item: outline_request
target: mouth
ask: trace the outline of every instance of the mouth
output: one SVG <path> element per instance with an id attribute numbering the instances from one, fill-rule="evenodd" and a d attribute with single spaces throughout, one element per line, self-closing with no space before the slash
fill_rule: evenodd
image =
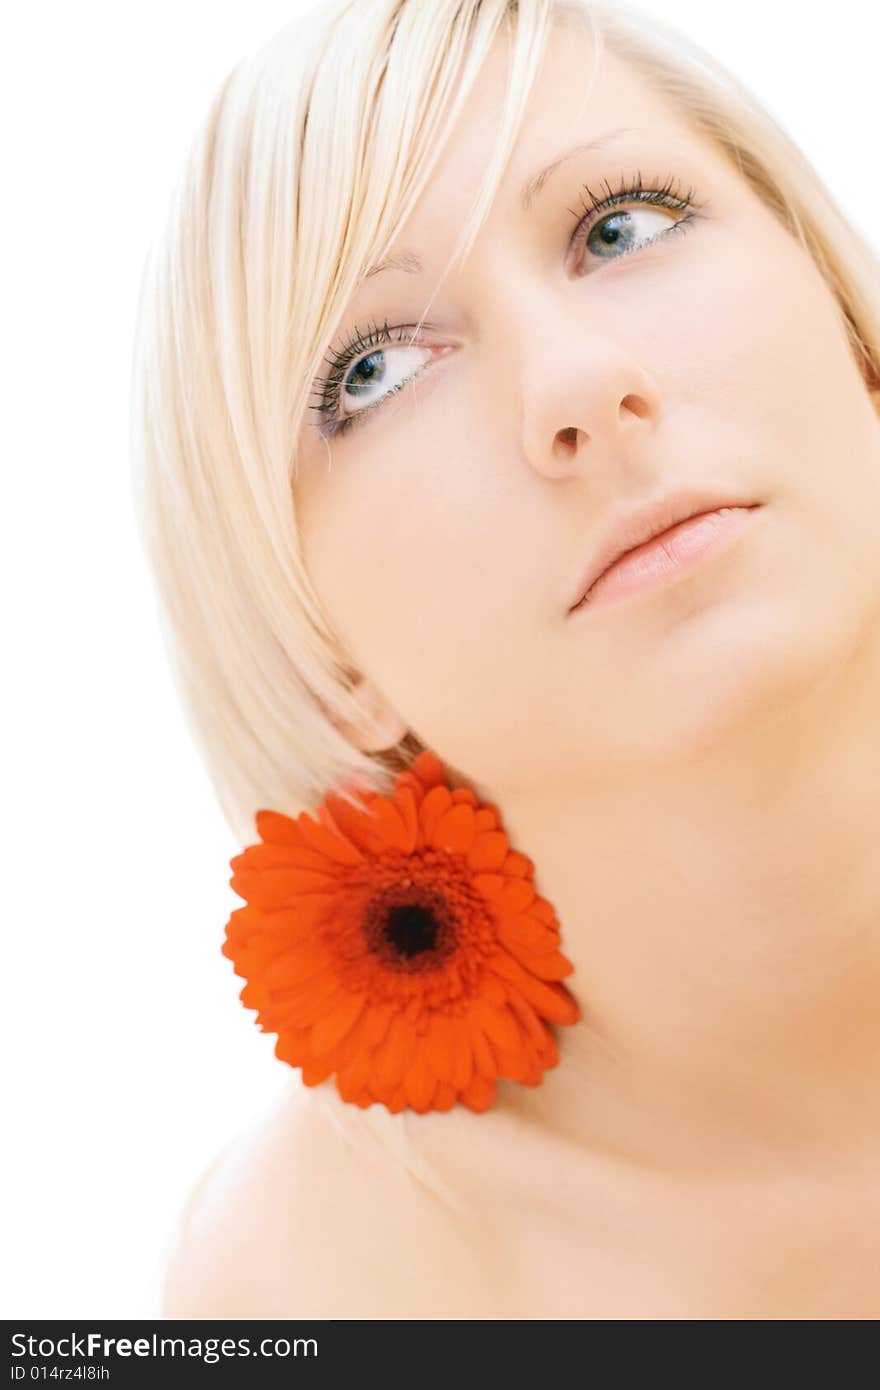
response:
<path id="1" fill-rule="evenodd" d="M 585 577 L 578 583 L 576 600 L 569 608 L 570 613 L 613 597 L 619 597 L 653 587 L 681 571 L 690 569 L 737 533 L 762 504 L 740 499 L 699 499 L 693 494 L 678 494 L 653 503 L 641 511 L 618 520 L 593 555 Z"/>

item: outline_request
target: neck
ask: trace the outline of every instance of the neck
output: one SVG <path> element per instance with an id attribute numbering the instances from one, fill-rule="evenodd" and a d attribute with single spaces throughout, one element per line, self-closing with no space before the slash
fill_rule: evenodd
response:
<path id="1" fill-rule="evenodd" d="M 502 1082 L 498 1095 L 503 1108 L 570 1142 L 653 1166 L 710 1166 L 808 1158 L 833 1162 L 880 1151 L 880 859 L 876 841 L 880 817 L 880 640 L 862 642 L 846 663 L 774 714 L 688 764 L 656 769 L 636 782 L 537 798 L 499 787 L 496 797 L 513 847 L 523 846 L 535 865 L 535 888 L 554 905 L 573 973 L 565 982 L 582 1006 L 582 1021 L 556 1031 L 561 1061 L 535 1089 Z"/>

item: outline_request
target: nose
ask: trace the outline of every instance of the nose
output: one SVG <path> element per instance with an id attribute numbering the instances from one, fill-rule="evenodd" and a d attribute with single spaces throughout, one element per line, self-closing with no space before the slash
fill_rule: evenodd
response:
<path id="1" fill-rule="evenodd" d="M 532 467 L 549 476 L 565 476 L 584 468 L 595 470 L 604 459 L 619 459 L 626 451 L 643 448 L 648 435 L 657 428 L 662 406 L 660 389 L 650 371 L 613 335 L 580 328 L 563 340 L 531 342 L 519 366 L 523 451 Z"/>

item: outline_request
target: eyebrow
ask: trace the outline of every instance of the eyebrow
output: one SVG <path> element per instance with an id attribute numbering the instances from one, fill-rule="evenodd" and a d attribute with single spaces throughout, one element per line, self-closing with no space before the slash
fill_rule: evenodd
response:
<path id="1" fill-rule="evenodd" d="M 553 173 L 562 165 L 581 154 L 601 148 L 623 135 L 636 133 L 635 128 L 619 127 L 601 134 L 590 141 L 579 143 L 571 147 L 546 166 L 527 179 L 520 193 L 520 201 L 524 211 L 528 213 L 533 202 Z M 372 266 L 365 272 L 362 281 L 388 270 L 397 270 L 405 273 L 416 274 L 424 273 L 424 267 L 418 256 L 409 250 L 391 254 Z"/>

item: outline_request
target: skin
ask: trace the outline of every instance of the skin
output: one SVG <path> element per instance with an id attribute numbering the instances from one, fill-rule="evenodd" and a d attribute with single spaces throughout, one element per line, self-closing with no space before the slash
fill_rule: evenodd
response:
<path id="1" fill-rule="evenodd" d="M 725 158 L 637 75 L 608 54 L 587 102 L 588 40 L 579 31 L 555 32 L 502 186 L 467 262 L 433 298 L 422 351 L 391 344 L 385 366 L 395 383 L 424 365 L 417 380 L 329 446 L 306 424 L 295 494 L 307 568 L 362 676 L 363 723 L 349 732 L 362 748 L 386 747 L 412 728 L 460 780 L 500 808 L 512 844 L 533 859 L 537 889 L 555 906 L 583 1022 L 557 1031 L 562 1060 L 537 1089 L 501 1082 L 493 1111 L 406 1114 L 400 1123 L 475 1216 L 469 1250 L 455 1245 L 455 1218 L 377 1195 L 377 1209 L 423 1231 L 427 1249 L 443 1248 L 448 1279 L 430 1305 L 448 1316 L 879 1316 L 880 1020 L 880 737 L 880 396 L 861 375 L 822 275 Z M 764 504 L 733 546 L 665 585 L 569 620 L 571 588 L 614 513 L 659 492 L 696 484 Z M 396 241 L 425 261 L 424 277 L 391 270 L 367 279 L 344 317 L 338 338 L 370 323 L 415 324 L 467 216 L 493 143 L 506 83 L 506 51 L 496 46 L 425 194 Z M 636 169 L 656 188 L 672 173 L 704 212 L 687 230 L 617 259 L 567 251 L 585 182 L 596 192 Z M 557 169 L 527 215 L 518 202 L 523 181 L 573 143 L 623 125 L 641 131 Z M 385 1226 L 384 1316 L 407 1316 L 417 1275 Z M 327 1274 L 327 1302 L 300 1288 L 287 1306 L 358 1316 L 358 1294 Z M 641 208 L 638 236 L 668 228 L 679 214 Z M 338 1240 L 356 1245 L 366 1217 L 346 1208 Z M 344 1149 L 328 1131 L 315 1146 L 314 1173 Z M 265 1154 L 310 1146 L 276 1125 Z M 309 1236 L 289 1225 L 278 1239 L 284 1242 Z"/>

